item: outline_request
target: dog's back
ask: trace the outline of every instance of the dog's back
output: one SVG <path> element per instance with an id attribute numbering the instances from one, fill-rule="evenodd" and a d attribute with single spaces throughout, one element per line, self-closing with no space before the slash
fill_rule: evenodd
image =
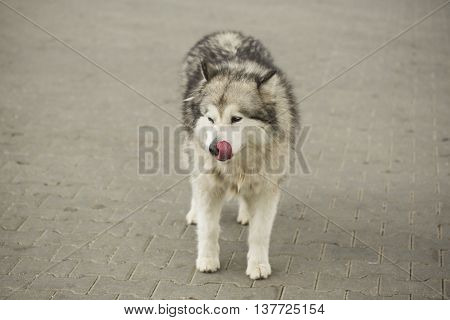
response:
<path id="1" fill-rule="evenodd" d="M 185 89 L 193 88 L 202 80 L 202 76 L 200 67 L 200 63 L 203 62 L 215 65 L 220 65 L 225 63 L 234 62 L 244 64 L 250 62 L 255 63 L 265 69 L 271 70 L 276 69 L 273 63 L 272 57 L 270 53 L 259 40 L 236 31 L 224 31 L 217 32 L 207 35 L 200 40 L 189 50 L 184 63 L 184 75 L 183 84 Z"/>

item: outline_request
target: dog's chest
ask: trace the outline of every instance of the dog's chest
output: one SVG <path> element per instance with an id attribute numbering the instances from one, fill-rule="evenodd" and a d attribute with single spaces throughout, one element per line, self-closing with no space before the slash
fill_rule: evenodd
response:
<path id="1" fill-rule="evenodd" d="M 261 187 L 261 178 L 257 175 L 253 174 L 251 175 L 239 174 L 228 177 L 228 183 L 229 191 L 233 194 L 254 193 L 258 193 Z"/>

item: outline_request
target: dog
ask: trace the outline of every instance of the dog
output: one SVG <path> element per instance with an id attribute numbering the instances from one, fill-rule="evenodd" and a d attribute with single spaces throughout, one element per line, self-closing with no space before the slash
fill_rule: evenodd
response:
<path id="1" fill-rule="evenodd" d="M 290 157 L 299 123 L 296 99 L 291 86 L 283 72 L 274 65 L 272 56 L 259 40 L 235 31 L 223 31 L 206 35 L 191 48 L 184 59 L 182 77 L 183 94 L 182 117 L 187 138 L 185 146 L 189 152 L 192 194 L 191 207 L 186 217 L 187 224 L 197 224 L 198 253 L 195 267 L 202 272 L 215 272 L 220 268 L 219 251 L 219 222 L 223 203 L 231 197 L 239 198 L 238 224 L 249 224 L 248 249 L 246 274 L 252 279 L 265 279 L 272 273 L 269 258 L 269 242 L 280 196 L 280 184 L 286 175 Z"/>

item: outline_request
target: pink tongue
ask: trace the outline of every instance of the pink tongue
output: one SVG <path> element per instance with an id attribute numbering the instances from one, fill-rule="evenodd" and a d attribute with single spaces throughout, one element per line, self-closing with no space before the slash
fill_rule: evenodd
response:
<path id="1" fill-rule="evenodd" d="M 219 151 L 219 155 L 218 153 L 217 158 L 219 161 L 225 161 L 231 159 L 232 155 L 232 148 L 230 144 L 226 141 L 222 140 L 223 141 L 219 141 L 216 146 Z"/>

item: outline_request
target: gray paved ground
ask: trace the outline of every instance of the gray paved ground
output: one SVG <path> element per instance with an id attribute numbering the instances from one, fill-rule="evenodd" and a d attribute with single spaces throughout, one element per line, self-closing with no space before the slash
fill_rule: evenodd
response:
<path id="1" fill-rule="evenodd" d="M 194 270 L 195 228 L 185 226 L 184 215 L 188 208 L 190 192 L 187 180 L 158 197 L 113 228 L 106 230 L 182 177 L 178 174 L 146 176 L 137 175 L 137 129 L 139 125 L 176 126 L 176 121 L 5 7 L 0 3 L 0 294 L 1 298 L 74 299 L 196 298 L 373 299 L 441 299 L 450 293 L 450 92 L 449 88 L 450 64 L 450 5 L 302 103 L 303 122 L 313 127 L 303 150 L 314 173 L 292 178 L 285 188 L 321 213 L 323 217 L 285 193 L 275 225 L 271 248 L 272 278 L 253 282 L 244 275 L 246 228 L 235 224 L 236 204 L 226 206 L 222 221 L 222 270 L 214 274 L 200 274 Z M 219 29 L 239 29 L 263 39 L 290 77 L 300 98 L 433 9 L 443 1 L 249 1 L 228 1 L 225 5 L 186 1 L 26 1 L 8 0 L 8 3 L 178 116 L 180 107 L 177 74 L 183 54 L 202 34 Z"/>

